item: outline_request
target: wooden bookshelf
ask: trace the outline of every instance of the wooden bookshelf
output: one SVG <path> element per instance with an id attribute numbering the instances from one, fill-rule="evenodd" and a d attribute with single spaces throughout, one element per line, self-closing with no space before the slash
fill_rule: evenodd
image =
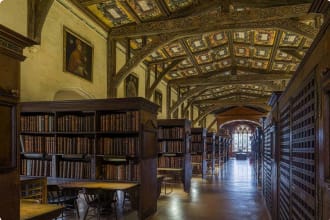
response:
<path id="1" fill-rule="evenodd" d="M 158 106 L 142 98 L 122 98 L 118 99 L 107 99 L 53 102 L 37 102 L 21 103 L 21 131 L 20 135 L 21 145 L 21 174 L 57 178 L 82 179 L 129 182 L 139 183 L 139 218 L 143 219 L 155 212 L 157 207 L 157 152 L 155 148 L 157 141 L 157 127 L 156 114 Z"/>
<path id="2" fill-rule="evenodd" d="M 204 178 L 207 172 L 206 149 L 206 137 L 207 129 L 205 128 L 191 128 L 191 154 L 192 170 L 192 174 L 195 175 L 201 175 L 203 179 Z"/>
<path id="3" fill-rule="evenodd" d="M 220 147 L 222 139 L 218 134 L 215 134 L 215 150 L 214 157 L 215 175 L 219 175 L 221 164 L 222 166 L 220 155 Z"/>
<path id="4" fill-rule="evenodd" d="M 185 193 L 190 191 L 190 186 L 192 173 L 191 160 L 191 121 L 184 119 L 162 119 L 157 121 L 158 127 L 158 170 L 159 174 L 171 175 L 174 179 L 183 183 Z"/>
<path id="5" fill-rule="evenodd" d="M 213 132 L 209 132 L 207 133 L 206 142 L 206 154 L 207 170 L 207 174 L 214 175 L 215 169 L 215 133 Z"/>

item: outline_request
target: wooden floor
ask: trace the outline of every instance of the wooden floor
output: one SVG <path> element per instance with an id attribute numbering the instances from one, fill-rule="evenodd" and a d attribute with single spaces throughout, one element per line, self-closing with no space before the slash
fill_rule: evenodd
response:
<path id="1" fill-rule="evenodd" d="M 190 194 L 184 193 L 181 187 L 175 188 L 172 193 L 165 195 L 162 193 L 158 201 L 158 209 L 156 214 L 147 219 L 150 220 L 217 220 L 221 219 L 226 220 L 269 220 L 268 215 L 262 200 L 260 188 L 258 191 L 255 181 L 253 169 L 248 160 L 241 161 L 233 159 L 228 161 L 219 171 L 219 175 L 202 179 L 196 176 L 192 180 L 192 185 Z M 133 220 L 137 218 L 137 213 L 129 210 L 129 203 L 125 209 L 118 210 L 119 219 Z M 79 201 L 80 212 L 83 214 L 84 206 L 84 201 Z M 105 215 L 100 219 L 109 219 Z M 86 219 L 97 219 L 94 217 L 89 217 Z M 72 217 L 64 219 L 76 219 Z"/>

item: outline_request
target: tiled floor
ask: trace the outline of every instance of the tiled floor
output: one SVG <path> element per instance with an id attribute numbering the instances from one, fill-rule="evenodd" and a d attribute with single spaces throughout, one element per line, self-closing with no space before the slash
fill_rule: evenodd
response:
<path id="1" fill-rule="evenodd" d="M 189 194 L 183 192 L 181 187 L 174 188 L 173 192 L 167 195 L 161 195 L 157 204 L 158 209 L 155 214 L 147 219 L 150 220 L 237 220 L 269 220 L 267 212 L 262 200 L 261 191 L 257 189 L 255 182 L 253 169 L 248 160 L 243 161 L 229 160 L 220 170 L 218 175 L 214 176 L 210 176 L 204 179 L 193 177 L 191 191 Z M 119 219 L 132 220 L 137 219 L 137 212 L 129 210 L 128 206 L 123 210 L 118 208 Z M 83 200 L 79 200 L 79 205 L 82 217 L 85 208 Z M 101 219 L 111 219 L 103 215 Z M 89 217 L 86 219 L 97 219 L 94 217 Z M 70 220 L 75 218 L 66 218 Z M 110 218 L 114 219 L 114 215 Z"/>

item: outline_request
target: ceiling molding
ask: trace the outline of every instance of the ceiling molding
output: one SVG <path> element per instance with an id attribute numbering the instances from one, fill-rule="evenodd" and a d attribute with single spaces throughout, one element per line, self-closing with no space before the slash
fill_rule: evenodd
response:
<path id="1" fill-rule="evenodd" d="M 190 16 L 182 18 L 172 19 L 162 21 L 141 23 L 137 25 L 124 26 L 111 29 L 110 34 L 112 38 L 134 37 L 144 35 L 150 35 L 170 33 L 199 33 L 212 31 L 222 29 L 249 28 L 264 27 L 264 26 L 273 27 L 281 26 L 281 23 L 292 18 L 306 16 L 310 6 L 310 4 L 299 4 L 299 5 L 264 8 L 251 8 L 251 9 L 238 12 L 223 13 L 220 8 L 210 12 L 210 11 L 197 15 Z M 289 28 L 299 29 L 294 27 L 287 24 Z M 304 27 L 302 24 L 298 27 Z M 283 23 L 281 28 L 284 28 Z"/>
<path id="2" fill-rule="evenodd" d="M 182 79 L 170 80 L 168 83 L 182 86 L 186 85 L 195 86 L 216 86 L 232 84 L 253 84 L 259 82 L 271 81 L 278 80 L 287 80 L 291 79 L 292 75 L 293 74 L 289 74 L 283 73 L 281 74 L 264 74 L 242 75 L 238 75 L 220 76 L 216 77 L 216 80 L 211 80 L 207 78 L 199 76 L 197 77 L 189 77 Z"/>

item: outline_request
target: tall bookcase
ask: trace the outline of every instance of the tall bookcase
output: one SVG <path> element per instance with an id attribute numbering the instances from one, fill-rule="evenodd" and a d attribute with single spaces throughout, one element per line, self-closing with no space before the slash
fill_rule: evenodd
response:
<path id="1" fill-rule="evenodd" d="M 207 172 L 206 151 L 206 137 L 207 129 L 205 128 L 191 128 L 191 153 L 192 169 L 192 173 L 195 174 L 201 174 L 203 179 L 204 178 Z"/>
<path id="2" fill-rule="evenodd" d="M 157 205 L 157 151 L 154 146 L 157 142 L 157 135 L 156 114 L 158 106 L 142 98 L 121 98 L 119 99 L 107 99 L 51 102 L 37 102 L 21 103 L 21 133 L 20 137 L 22 145 L 21 160 L 21 174 L 39 176 L 48 176 L 57 178 L 89 179 L 94 180 L 139 182 L 139 217 L 143 219 L 156 211 Z"/>
<path id="3" fill-rule="evenodd" d="M 214 158 L 215 170 L 215 174 L 218 175 L 219 175 L 221 164 L 220 151 L 220 147 L 222 139 L 222 137 L 217 134 L 215 136 L 215 149 Z"/>
<path id="4" fill-rule="evenodd" d="M 209 132 L 207 133 L 206 144 L 206 153 L 207 169 L 208 167 L 207 173 L 213 175 L 214 175 L 215 167 L 215 133 L 213 132 Z"/>
<path id="5" fill-rule="evenodd" d="M 185 193 L 190 191 L 192 171 L 191 164 L 191 121 L 184 119 L 162 119 L 157 121 L 158 127 L 158 171 L 161 175 L 163 173 L 171 175 L 175 177 L 175 179 L 181 181 L 183 184 Z"/>

